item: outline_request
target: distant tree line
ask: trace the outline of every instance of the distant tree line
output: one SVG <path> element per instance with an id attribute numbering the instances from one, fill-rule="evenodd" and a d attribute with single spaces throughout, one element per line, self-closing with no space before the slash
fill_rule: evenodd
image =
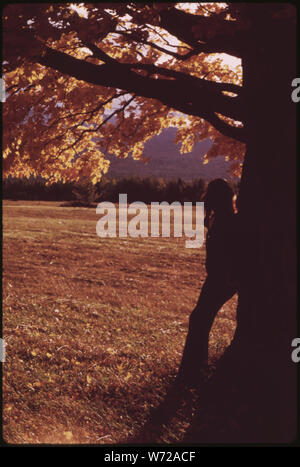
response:
<path id="1" fill-rule="evenodd" d="M 207 184 L 204 180 L 199 178 L 189 182 L 184 181 L 180 178 L 172 180 L 166 180 L 162 178 L 133 176 L 119 179 L 105 177 L 98 183 L 94 185 L 87 179 L 83 179 L 78 183 L 64 182 L 57 182 L 51 185 L 46 185 L 46 181 L 40 178 L 8 178 L 3 181 L 2 190 L 3 199 L 20 200 L 57 201 L 65 201 L 64 206 L 92 206 L 96 203 L 103 201 L 119 202 L 119 193 L 126 193 L 128 197 L 128 202 L 139 201 L 147 203 L 154 201 L 165 201 L 169 202 L 178 201 L 182 203 L 186 201 L 195 202 L 200 201 Z"/>

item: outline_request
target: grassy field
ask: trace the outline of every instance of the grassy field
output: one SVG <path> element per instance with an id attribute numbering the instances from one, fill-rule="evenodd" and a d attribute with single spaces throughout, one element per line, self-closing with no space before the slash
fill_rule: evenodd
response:
<path id="1" fill-rule="evenodd" d="M 5 201 L 3 207 L 3 336 L 7 343 L 5 363 L 3 367 L 3 438 L 10 443 L 75 443 L 112 444 L 124 442 L 137 434 L 147 421 L 151 408 L 158 406 L 175 376 L 180 360 L 186 335 L 189 315 L 195 304 L 205 277 L 205 249 L 185 249 L 185 238 L 101 239 L 96 234 L 96 223 L 99 218 L 94 209 L 62 207 L 54 202 Z M 212 362 L 221 355 L 235 331 L 235 296 L 219 313 L 212 330 L 210 340 L 210 357 Z M 180 443 L 189 425 L 189 420 L 179 414 L 165 430 L 160 439 L 161 443 Z"/>

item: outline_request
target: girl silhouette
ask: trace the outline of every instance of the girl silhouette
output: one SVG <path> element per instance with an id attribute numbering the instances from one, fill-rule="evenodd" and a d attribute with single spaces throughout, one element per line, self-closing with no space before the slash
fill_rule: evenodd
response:
<path id="1" fill-rule="evenodd" d="M 206 245 L 206 268 L 207 276 L 201 291 L 197 304 L 190 317 L 188 333 L 178 374 L 177 381 L 190 385 L 197 385 L 203 378 L 203 371 L 207 366 L 209 333 L 218 310 L 237 292 L 237 258 L 236 249 L 238 237 L 237 230 L 237 215 L 234 211 L 233 204 L 233 191 L 223 179 L 216 179 L 209 183 L 204 197 L 205 219 L 204 223 L 207 228 Z"/>

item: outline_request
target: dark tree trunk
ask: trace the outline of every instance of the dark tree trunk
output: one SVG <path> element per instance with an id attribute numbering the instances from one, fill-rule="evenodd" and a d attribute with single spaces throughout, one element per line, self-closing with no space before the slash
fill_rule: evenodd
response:
<path id="1" fill-rule="evenodd" d="M 296 364 L 291 361 L 291 341 L 297 336 L 296 317 L 296 105 L 291 101 L 292 81 L 296 76 L 295 32 L 289 23 L 285 29 L 272 28 L 272 24 L 258 24 L 246 51 L 243 63 L 245 96 L 247 145 L 240 190 L 240 211 L 242 223 L 242 259 L 240 297 L 237 314 L 238 324 L 235 338 L 223 362 L 226 368 L 232 368 L 243 385 L 244 397 L 252 405 L 254 417 L 251 431 L 249 421 L 249 441 L 274 442 L 291 442 L 296 436 Z"/>

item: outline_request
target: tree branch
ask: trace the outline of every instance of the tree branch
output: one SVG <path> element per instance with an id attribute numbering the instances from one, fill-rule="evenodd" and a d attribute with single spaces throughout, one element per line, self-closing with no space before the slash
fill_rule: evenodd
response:
<path id="1" fill-rule="evenodd" d="M 177 110 L 207 119 L 211 124 L 216 112 L 240 121 L 244 120 L 240 108 L 240 102 L 238 98 L 231 98 L 223 95 L 221 91 L 225 90 L 240 93 L 241 87 L 228 83 L 218 83 L 194 77 L 172 70 L 145 64 L 122 64 L 114 60 L 108 60 L 105 65 L 96 65 L 70 56 L 50 48 L 46 48 L 44 54 L 38 60 L 40 64 L 54 69 L 64 74 L 72 76 L 79 80 L 96 85 L 122 89 L 143 97 L 156 99 Z M 144 69 L 152 74 L 159 74 L 172 76 L 173 80 L 155 79 L 138 75 L 132 69 Z M 242 129 L 227 125 L 230 134 L 235 134 L 236 139 L 244 138 Z M 222 122 L 225 131 L 221 131 L 225 134 L 226 123 Z"/>
<path id="2" fill-rule="evenodd" d="M 81 121 L 76 125 L 72 127 L 68 128 L 68 130 L 73 130 L 77 127 L 82 125 L 90 120 L 94 115 L 97 112 L 107 104 L 111 102 L 115 99 L 128 94 L 124 91 L 119 93 L 116 93 L 106 100 L 102 102 L 92 109 L 88 111 L 82 111 L 74 113 L 70 112 L 67 114 L 54 120 L 50 125 L 48 125 L 42 133 L 44 133 L 54 127 L 58 122 L 69 118 L 73 118 L 79 115 L 89 115 L 89 117 Z M 53 141 L 60 138 L 64 136 L 64 133 L 63 133 L 48 141 L 43 147 L 45 147 Z"/>
<path id="3" fill-rule="evenodd" d="M 59 151 L 59 155 L 68 150 L 74 148 L 74 147 L 82 138 L 84 134 L 88 133 L 92 133 L 96 132 L 110 120 L 114 116 L 118 113 L 125 110 L 126 107 L 134 100 L 136 96 L 134 94 L 129 100 L 125 102 L 123 106 L 117 109 L 113 112 L 100 123 L 97 127 L 90 128 L 84 129 L 71 145 L 68 146 L 63 148 Z"/>
<path id="4" fill-rule="evenodd" d="M 86 45 L 93 53 L 96 58 L 98 58 L 108 64 L 120 67 L 127 67 L 131 70 L 134 69 L 138 69 L 146 71 L 151 75 L 155 75 L 156 74 L 165 76 L 179 80 L 182 80 L 184 84 L 190 84 L 198 87 L 209 86 L 216 92 L 228 91 L 239 95 L 242 91 L 242 87 L 232 83 L 219 83 L 202 79 L 188 74 L 167 68 L 157 66 L 153 64 L 145 64 L 140 62 L 132 63 L 123 63 L 119 62 L 104 52 L 104 51 L 94 44 L 90 43 L 86 43 Z"/>
<path id="5" fill-rule="evenodd" d="M 161 52 L 169 55 L 177 59 L 181 60 L 185 59 L 186 54 L 182 55 L 172 51 L 170 51 L 150 41 L 139 39 L 139 40 L 134 38 L 134 36 L 128 33 L 126 33 L 122 31 L 116 31 L 116 33 L 123 36 L 130 40 L 139 44 L 140 43 L 147 45 Z"/>
<path id="6" fill-rule="evenodd" d="M 221 52 L 230 54 L 236 56 L 241 56 L 241 50 L 239 36 L 240 32 L 237 23 L 212 16 L 205 17 L 205 16 L 188 13 L 174 7 L 161 12 L 160 17 L 160 27 L 164 29 L 185 43 L 191 46 L 194 50 L 187 54 L 188 58 L 196 53 L 214 53 Z M 210 35 L 214 32 L 213 36 Z"/>

